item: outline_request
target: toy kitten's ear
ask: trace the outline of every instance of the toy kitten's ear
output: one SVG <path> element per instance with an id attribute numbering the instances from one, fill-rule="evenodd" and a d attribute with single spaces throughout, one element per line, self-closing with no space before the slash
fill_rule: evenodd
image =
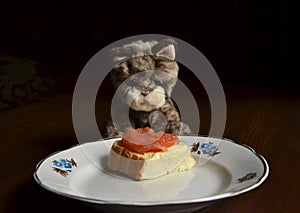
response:
<path id="1" fill-rule="evenodd" d="M 115 63 L 120 62 L 128 58 L 125 56 L 116 56 L 114 57 L 113 58 L 113 62 Z"/>
<path id="2" fill-rule="evenodd" d="M 170 59 L 173 60 L 175 59 L 175 49 L 174 45 L 171 44 L 163 48 L 155 54 L 158 56 L 162 56 Z"/>
<path id="3" fill-rule="evenodd" d="M 156 54 L 154 55 L 165 57 L 170 59 L 173 60 L 175 59 L 175 48 L 176 44 L 177 44 L 175 40 L 171 39 L 164 39 L 153 46 L 152 49 L 153 54 Z"/>
<path id="4" fill-rule="evenodd" d="M 110 59 L 114 62 L 112 63 L 118 63 L 123 61 L 129 58 L 129 53 L 127 48 L 121 47 L 117 47 L 115 48 L 114 48 L 110 51 L 109 55 Z"/>

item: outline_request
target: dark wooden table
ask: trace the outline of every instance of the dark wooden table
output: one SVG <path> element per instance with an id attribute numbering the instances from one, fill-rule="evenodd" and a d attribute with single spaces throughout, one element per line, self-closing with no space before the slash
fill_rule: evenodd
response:
<path id="1" fill-rule="evenodd" d="M 300 93 L 291 91 L 277 91 L 234 89 L 225 91 L 227 97 L 228 117 L 224 137 L 249 145 L 266 158 L 270 166 L 270 174 L 267 180 L 257 189 L 233 198 L 223 200 L 203 210 L 203 212 L 300 212 L 300 201 L 298 193 L 300 189 L 300 135 Z M 0 113 L 0 157 L 1 161 L 0 190 L 0 212 L 97 212 L 83 204 L 51 193 L 41 188 L 34 182 L 32 174 L 37 163 L 46 156 L 56 151 L 65 149 L 77 144 L 72 124 L 71 104 L 72 100 L 72 95 L 63 95 L 8 111 Z M 202 120 L 209 119 L 208 103 L 204 102 L 199 105 Z M 207 133 L 210 124 L 203 122 L 201 126 L 201 134 Z M 97 110 L 98 118 L 101 122 L 106 112 L 104 107 L 103 110 Z M 101 100 L 98 105 L 101 107 L 109 103 Z"/>

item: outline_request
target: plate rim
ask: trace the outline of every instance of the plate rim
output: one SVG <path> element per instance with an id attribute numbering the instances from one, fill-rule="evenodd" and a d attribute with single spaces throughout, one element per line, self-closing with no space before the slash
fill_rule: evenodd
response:
<path id="1" fill-rule="evenodd" d="M 111 140 L 116 140 L 119 138 L 112 138 L 104 139 L 96 141 L 89 142 L 82 144 L 77 144 L 63 150 L 59 150 L 48 155 L 43 158 L 36 164 L 35 169 L 33 173 L 33 177 L 36 183 L 43 188 L 49 191 L 58 195 L 77 200 L 89 203 L 103 205 L 111 205 L 134 206 L 141 206 L 139 207 L 148 206 L 153 206 L 174 205 L 195 204 L 197 203 L 202 204 L 231 197 L 234 197 L 252 190 L 259 186 L 268 178 L 270 170 L 269 165 L 266 159 L 262 155 L 257 153 L 253 148 L 248 145 L 242 143 L 238 143 L 230 139 L 223 137 L 218 137 L 198 135 L 190 135 L 186 136 L 178 136 L 181 137 L 200 137 L 205 138 L 220 139 L 230 143 L 232 143 L 245 148 L 252 152 L 255 156 L 259 159 L 263 166 L 263 172 L 260 178 L 254 183 L 247 187 L 241 189 L 207 197 L 185 200 L 178 201 L 174 200 L 158 202 L 150 201 L 138 201 L 138 202 L 122 200 L 118 201 L 118 200 L 111 201 L 74 195 L 62 192 L 54 189 L 44 184 L 39 178 L 37 173 L 40 166 L 49 158 L 55 155 L 65 151 L 71 150 L 86 144 L 97 143 L 106 141 Z"/>

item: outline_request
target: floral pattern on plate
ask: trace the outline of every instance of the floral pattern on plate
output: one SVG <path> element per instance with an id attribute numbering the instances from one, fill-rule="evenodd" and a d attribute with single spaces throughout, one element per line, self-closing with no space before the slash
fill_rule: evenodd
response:
<path id="1" fill-rule="evenodd" d="M 208 160 L 212 157 L 221 153 L 219 150 L 219 143 L 210 141 L 206 141 L 208 142 L 199 142 L 193 143 L 191 150 L 191 152 L 195 152 L 198 156 L 199 154 L 199 159 L 198 163 L 199 165 L 203 165 L 207 163 Z"/>
<path id="2" fill-rule="evenodd" d="M 257 174 L 255 173 L 247 173 L 246 175 L 241 178 L 236 179 L 240 182 L 238 183 L 240 183 L 253 179 L 255 177 L 256 177 Z"/>
<path id="3" fill-rule="evenodd" d="M 65 159 L 61 159 L 52 161 L 53 164 L 52 169 L 56 172 L 63 176 L 63 177 L 67 177 L 70 171 L 71 172 L 74 167 L 77 167 L 77 164 L 73 158 L 69 159 L 71 160 Z"/>

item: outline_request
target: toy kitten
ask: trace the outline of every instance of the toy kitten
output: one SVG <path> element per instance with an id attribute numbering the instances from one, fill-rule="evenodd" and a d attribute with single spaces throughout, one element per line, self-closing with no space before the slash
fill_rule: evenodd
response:
<path id="1" fill-rule="evenodd" d="M 188 134 L 192 132 L 186 124 L 181 122 L 179 113 L 171 98 L 171 92 L 176 83 L 179 69 L 178 65 L 175 60 L 175 48 L 176 42 L 171 39 L 165 39 L 161 41 L 148 41 L 144 42 L 140 40 L 111 50 L 111 58 L 116 64 L 111 73 L 111 77 L 113 85 L 116 90 L 120 94 L 117 98 L 117 104 L 113 105 L 115 114 L 114 119 L 109 119 L 106 128 L 106 137 L 111 138 L 120 136 L 130 128 L 142 128 L 149 126 L 156 131 L 162 130 L 168 133 L 177 134 Z M 115 122 L 116 119 L 121 122 Z M 122 122 L 127 120 L 129 122 Z"/>

